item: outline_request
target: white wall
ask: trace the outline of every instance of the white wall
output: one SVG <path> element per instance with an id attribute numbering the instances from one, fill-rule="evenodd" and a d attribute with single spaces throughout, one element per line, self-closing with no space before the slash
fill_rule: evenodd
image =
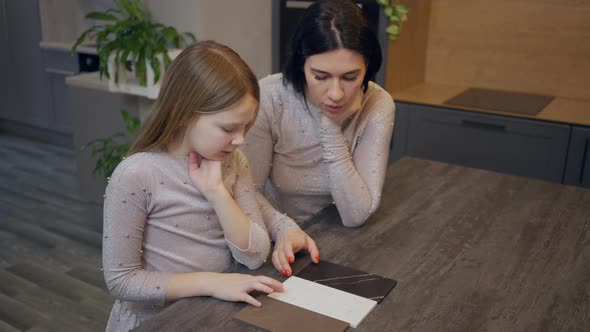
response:
<path id="1" fill-rule="evenodd" d="M 154 20 L 167 25 L 172 25 L 181 32 L 189 31 L 194 33 L 198 40 L 212 39 L 230 47 L 242 56 L 259 78 L 271 73 L 272 62 L 271 45 L 272 0 L 142 0 L 146 7 L 151 13 Z M 40 9 L 43 41 L 73 41 L 87 28 L 91 26 L 93 22 L 83 18 L 87 12 L 96 10 L 102 11 L 115 6 L 113 0 L 40 0 L 39 5 Z"/>
<path id="2" fill-rule="evenodd" d="M 230 47 L 243 57 L 259 78 L 270 74 L 272 65 L 271 32 L 272 13 L 271 0 L 249 0 L 245 1 L 227 0 L 145 0 L 146 6 L 151 12 L 155 20 L 167 25 L 174 25 L 180 32 L 189 31 L 194 33 L 198 40 L 204 40 L 211 39 L 226 45 Z"/>

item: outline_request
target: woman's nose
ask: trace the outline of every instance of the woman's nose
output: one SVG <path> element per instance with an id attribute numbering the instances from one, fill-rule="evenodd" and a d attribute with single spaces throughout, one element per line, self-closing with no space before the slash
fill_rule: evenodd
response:
<path id="1" fill-rule="evenodd" d="M 338 79 L 335 79 L 329 88 L 328 93 L 328 97 L 333 101 L 337 101 L 341 99 L 344 95 L 344 92 Z"/>

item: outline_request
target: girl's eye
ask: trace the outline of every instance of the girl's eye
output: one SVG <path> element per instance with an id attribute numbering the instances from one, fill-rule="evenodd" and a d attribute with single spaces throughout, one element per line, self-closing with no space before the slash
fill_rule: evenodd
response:
<path id="1" fill-rule="evenodd" d="M 235 130 L 234 128 L 230 128 L 222 127 L 222 130 L 228 133 L 230 133 L 234 131 Z"/>

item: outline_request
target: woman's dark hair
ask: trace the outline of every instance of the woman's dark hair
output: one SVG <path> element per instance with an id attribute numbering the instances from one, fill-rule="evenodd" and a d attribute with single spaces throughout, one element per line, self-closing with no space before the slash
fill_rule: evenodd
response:
<path id="1" fill-rule="evenodd" d="M 317 54 L 341 48 L 353 50 L 361 54 L 366 62 L 367 68 L 363 83 L 363 90 L 367 90 L 368 82 L 373 79 L 382 63 L 381 48 L 376 36 L 369 28 L 361 9 L 350 0 L 323 0 L 312 4 L 305 12 L 299 21 L 291 39 L 290 49 L 286 63 L 283 69 L 283 79 L 285 84 L 291 83 L 297 92 L 304 94 L 306 83 L 304 71 L 304 64 L 307 57 Z"/>

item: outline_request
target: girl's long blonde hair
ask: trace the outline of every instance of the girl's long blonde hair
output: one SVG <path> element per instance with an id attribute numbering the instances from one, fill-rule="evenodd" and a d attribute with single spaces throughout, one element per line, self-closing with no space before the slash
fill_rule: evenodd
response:
<path id="1" fill-rule="evenodd" d="M 138 152 L 165 150 L 173 141 L 181 128 L 186 127 L 191 119 L 199 113 L 214 113 L 230 107 L 248 93 L 259 102 L 260 94 L 257 80 L 251 69 L 238 54 L 228 47 L 213 41 L 202 41 L 194 44 L 182 51 L 169 67 L 164 76 L 161 88 L 153 109 L 151 113 L 143 124 L 135 141 L 129 151 L 128 156 Z"/>

